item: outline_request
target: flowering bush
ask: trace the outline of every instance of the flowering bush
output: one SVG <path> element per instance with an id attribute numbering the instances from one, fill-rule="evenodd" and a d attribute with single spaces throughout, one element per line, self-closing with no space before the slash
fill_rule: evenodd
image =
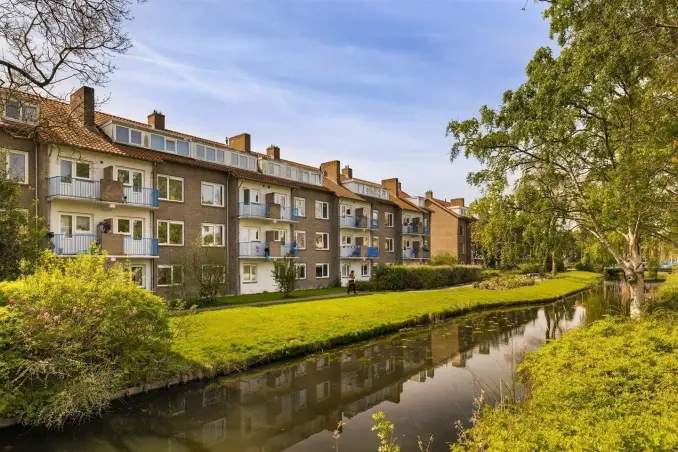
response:
<path id="1" fill-rule="evenodd" d="M 475 288 L 493 290 L 506 290 L 526 286 L 534 285 L 535 283 L 534 279 L 523 276 L 512 275 L 508 276 L 497 276 L 481 281 L 473 283 Z"/>
<path id="2" fill-rule="evenodd" d="M 18 418 L 23 423 L 56 426 L 68 420 L 86 417 L 104 408 L 113 394 L 131 385 L 152 379 L 160 361 L 168 357 L 172 338 L 165 304 L 160 298 L 136 286 L 128 273 L 119 264 L 111 265 L 103 255 L 84 255 L 67 259 L 59 259 L 49 252 L 45 252 L 35 273 L 10 284 L 0 286 L 7 301 L 4 315 L 0 316 L 0 415 Z"/>

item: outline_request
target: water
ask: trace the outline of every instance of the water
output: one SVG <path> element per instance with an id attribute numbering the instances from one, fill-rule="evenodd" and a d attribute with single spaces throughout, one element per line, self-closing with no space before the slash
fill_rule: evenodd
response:
<path id="1" fill-rule="evenodd" d="M 383 410 L 396 427 L 396 436 L 404 451 L 418 450 L 416 439 L 434 437 L 432 451 L 449 451 L 448 443 L 456 440 L 455 421 L 467 423 L 473 409 L 473 401 L 484 389 L 487 401 L 494 403 L 503 395 L 520 393 L 520 387 L 514 381 L 515 369 L 525 351 L 534 350 L 568 330 L 595 321 L 607 314 L 626 314 L 628 309 L 622 301 L 615 283 L 606 283 L 602 287 L 553 304 L 471 314 L 433 326 L 413 329 L 391 336 L 231 377 L 201 382 L 152 393 L 116 403 L 105 417 L 84 425 L 69 427 L 59 432 L 47 432 L 40 429 L 11 428 L 0 432 L 0 451 L 119 452 L 149 452 L 226 451 L 230 452 L 313 451 L 337 451 L 333 434 L 340 421 L 344 423 L 338 441 L 339 451 L 376 451 L 378 442 L 372 429 L 372 413 Z"/>

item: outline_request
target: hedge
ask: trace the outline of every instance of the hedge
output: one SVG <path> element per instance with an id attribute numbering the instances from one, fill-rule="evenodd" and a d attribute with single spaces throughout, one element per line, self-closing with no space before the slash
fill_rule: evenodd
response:
<path id="1" fill-rule="evenodd" d="M 459 265 L 455 266 L 432 266 L 420 265 L 414 266 L 396 265 L 379 266 L 374 270 L 372 280 L 377 290 L 397 291 L 435 289 L 481 280 L 482 267 L 478 266 Z"/>

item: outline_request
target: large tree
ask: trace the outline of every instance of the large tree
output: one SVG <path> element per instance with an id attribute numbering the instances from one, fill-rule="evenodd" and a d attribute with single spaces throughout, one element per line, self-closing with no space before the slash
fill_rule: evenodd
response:
<path id="1" fill-rule="evenodd" d="M 541 47 L 527 66 L 527 81 L 513 91 L 507 91 L 498 110 L 483 106 L 477 118 L 449 122 L 448 131 L 454 138 L 451 154 L 452 160 L 462 153 L 477 158 L 485 168 L 468 176 L 474 184 L 508 185 L 507 174 L 514 173 L 519 179 L 530 177 L 543 189 L 540 193 L 557 215 L 596 238 L 622 269 L 631 287 L 636 308 L 644 302 L 643 257 L 640 251 L 644 241 L 651 237 L 676 243 L 676 186 L 678 147 L 678 3 L 658 0 L 550 0 L 544 14 L 550 21 L 551 38 L 556 37 L 560 53 Z"/>

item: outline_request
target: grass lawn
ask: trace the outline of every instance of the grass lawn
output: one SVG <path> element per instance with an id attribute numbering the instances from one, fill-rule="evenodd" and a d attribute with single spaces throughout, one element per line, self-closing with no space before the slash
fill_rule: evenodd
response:
<path id="1" fill-rule="evenodd" d="M 568 272 L 555 279 L 546 280 L 535 285 L 502 291 L 484 290 L 467 287 L 417 292 L 394 292 L 262 307 L 245 307 L 205 312 L 193 315 L 172 318 L 173 327 L 179 332 L 179 338 L 175 341 L 174 350 L 178 356 L 190 362 L 189 366 L 203 368 L 215 373 L 222 373 L 242 369 L 250 365 L 315 351 L 363 339 L 427 321 L 435 316 L 449 316 L 480 308 L 551 300 L 585 288 L 598 280 L 599 275 L 586 272 Z"/>
<path id="2" fill-rule="evenodd" d="M 283 298 L 281 293 L 277 292 L 259 293 L 224 297 L 219 300 L 218 306 L 243 304 L 261 302 L 277 301 L 281 300 L 290 301 L 301 298 L 328 296 L 346 294 L 347 289 L 344 287 L 330 287 L 328 288 L 297 290 L 292 292 L 288 298 Z"/>

